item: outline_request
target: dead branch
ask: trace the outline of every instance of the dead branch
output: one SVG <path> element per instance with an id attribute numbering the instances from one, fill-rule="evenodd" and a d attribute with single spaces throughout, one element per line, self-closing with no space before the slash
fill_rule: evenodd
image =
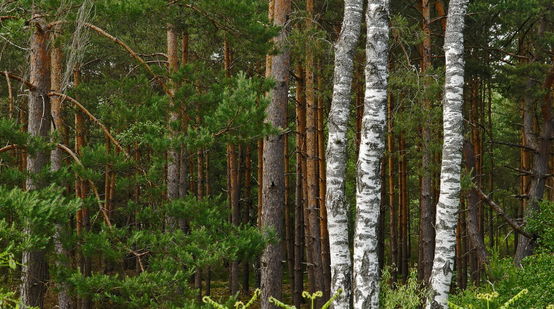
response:
<path id="1" fill-rule="evenodd" d="M 532 239 L 536 238 L 535 237 L 524 230 L 522 225 L 520 225 L 507 215 L 502 208 L 498 205 L 484 193 L 481 189 L 476 186 L 475 187 L 476 191 L 491 208 L 501 216 L 514 230 L 520 233 L 526 237 Z"/>

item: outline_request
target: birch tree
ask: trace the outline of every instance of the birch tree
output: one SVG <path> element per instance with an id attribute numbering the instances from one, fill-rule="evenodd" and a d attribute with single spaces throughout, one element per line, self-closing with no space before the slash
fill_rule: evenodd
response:
<path id="1" fill-rule="evenodd" d="M 341 33 L 335 47 L 335 65 L 333 94 L 329 116 L 329 132 L 327 149 L 326 178 L 326 201 L 330 248 L 331 274 L 331 294 L 336 293 L 340 288 L 344 291 L 334 304 L 335 309 L 349 308 L 351 291 L 351 266 L 348 236 L 348 210 L 345 201 L 344 183 L 346 162 L 346 136 L 350 102 L 351 98 L 351 89 L 353 73 L 353 60 L 360 31 L 363 4 L 363 0 L 345 0 L 345 9 Z"/>
<path id="2" fill-rule="evenodd" d="M 389 35 L 388 19 L 389 9 L 389 0 L 369 0 L 366 14 L 367 33 L 366 50 L 364 109 L 362 123 L 360 147 L 357 166 L 356 215 L 354 241 L 354 269 L 353 283 L 354 309 L 379 308 L 379 280 L 378 241 L 377 227 L 380 213 L 381 195 L 381 161 L 385 148 L 384 134 L 386 126 L 388 41 Z"/>
<path id="3" fill-rule="evenodd" d="M 464 47 L 463 37 L 464 21 L 468 0 L 452 0 L 449 6 L 444 46 L 446 65 L 444 98 L 443 103 L 443 123 L 444 139 L 442 153 L 440 188 L 439 200 L 437 205 L 436 222 L 435 252 L 431 277 L 432 296 L 427 301 L 426 308 L 447 308 L 448 294 L 452 277 L 456 243 L 455 232 L 457 221 L 461 187 L 460 180 L 463 140 L 462 128 L 463 124 L 463 109 L 464 63 L 463 55 Z"/>

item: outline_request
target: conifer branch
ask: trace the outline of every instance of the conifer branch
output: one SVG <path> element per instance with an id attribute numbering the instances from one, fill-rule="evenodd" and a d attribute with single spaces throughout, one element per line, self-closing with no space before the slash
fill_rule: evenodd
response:
<path id="1" fill-rule="evenodd" d="M 96 186 L 92 180 L 88 179 L 87 178 L 88 183 L 92 186 L 93 192 L 96 198 L 105 223 L 108 227 L 112 228 L 112 225 L 110 221 L 109 216 L 106 209 L 102 203 Z M 64 151 L 71 156 L 74 161 L 79 165 L 83 167 L 84 167 L 82 163 L 75 153 L 70 149 L 66 146 L 62 144 L 57 144 L 56 146 Z"/>
<path id="2" fill-rule="evenodd" d="M 62 102 L 67 99 L 71 103 L 76 106 L 101 128 L 104 133 L 117 148 L 124 153 L 126 157 L 130 157 L 126 151 L 119 143 L 111 134 L 107 128 L 93 115 L 80 103 L 76 100 L 68 95 L 53 91 L 48 93 L 48 96 L 56 96 L 61 98 Z"/>
<path id="3" fill-rule="evenodd" d="M 96 26 L 89 23 L 85 23 L 84 25 L 89 28 L 93 30 L 99 34 L 109 39 L 122 47 L 129 53 L 131 57 L 137 60 L 146 70 L 153 77 L 159 82 L 163 89 L 166 94 L 170 97 L 174 97 L 165 83 L 160 77 L 160 76 L 155 73 L 145 60 L 141 57 L 125 43 L 116 37 L 113 36 L 104 30 Z"/>

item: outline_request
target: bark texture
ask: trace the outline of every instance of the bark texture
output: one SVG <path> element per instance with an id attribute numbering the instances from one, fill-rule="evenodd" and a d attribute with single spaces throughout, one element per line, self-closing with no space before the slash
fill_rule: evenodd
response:
<path id="1" fill-rule="evenodd" d="M 460 202 L 460 180 L 463 140 L 462 126 L 463 122 L 464 58 L 463 59 L 464 44 L 463 29 L 468 0 L 452 0 L 449 7 L 444 47 L 446 60 L 445 89 L 443 104 L 443 127 L 444 139 L 442 153 L 440 188 L 439 200 L 437 205 L 436 222 L 435 252 L 431 280 L 432 296 L 427 300 L 426 308 L 447 308 L 448 297 L 454 264 L 456 237 L 455 233 Z"/>
<path id="2" fill-rule="evenodd" d="M 263 175 L 262 202 L 263 206 L 261 226 L 263 230 L 273 230 L 280 239 L 283 235 L 284 193 L 284 162 L 283 158 L 285 134 L 277 134 L 265 137 L 263 151 Z M 275 85 L 270 94 L 271 101 L 266 110 L 267 117 L 266 122 L 279 129 L 286 129 L 286 110 L 288 99 L 288 90 L 290 55 L 284 44 L 286 40 L 287 32 L 286 24 L 290 10 L 290 0 L 274 0 L 273 22 L 275 26 L 283 27 L 275 40 L 276 45 L 281 49 L 279 53 L 271 57 L 271 77 L 275 80 Z M 282 285 L 282 250 L 281 241 L 267 246 L 262 254 L 261 263 L 261 284 L 262 296 L 261 309 L 277 308 L 269 302 L 269 297 L 281 298 Z"/>
<path id="3" fill-rule="evenodd" d="M 179 183 L 179 177 L 180 149 L 174 146 L 171 146 L 167 153 L 167 196 L 168 200 L 178 199 L 180 196 Z M 178 48 L 177 35 L 173 25 L 169 24 L 167 27 L 167 49 L 169 68 L 170 73 L 177 71 L 178 67 Z M 173 100 L 174 88 L 170 87 L 169 91 L 171 104 L 170 106 L 169 119 L 169 130 L 171 138 L 172 139 L 176 138 L 177 132 L 174 126 L 176 125 L 179 119 L 179 114 L 175 107 Z M 177 228 L 177 222 L 175 218 L 169 215 L 166 218 L 166 230 L 170 231 Z"/>
<path id="4" fill-rule="evenodd" d="M 48 34 L 42 15 L 36 14 L 32 20 L 33 33 L 31 37 L 30 60 L 30 83 L 37 87 L 29 94 L 28 109 L 28 133 L 32 136 L 46 139 L 50 130 L 50 101 L 47 94 L 50 88 L 50 56 L 48 50 Z M 30 306 L 43 307 L 44 297 L 48 275 L 48 267 L 44 249 L 30 249 L 22 253 L 22 268 L 21 299 L 24 307 Z M 29 175 L 26 181 L 26 190 L 37 190 L 44 186 L 44 182 L 34 177 L 47 165 L 49 158 L 49 151 L 28 152 L 26 169 Z M 24 232 L 31 234 L 31 227 L 27 226 Z"/>
<path id="5" fill-rule="evenodd" d="M 348 209 L 345 199 L 346 138 L 352 84 L 354 55 L 360 32 L 363 7 L 363 0 L 346 0 L 344 17 L 341 32 L 335 47 L 334 82 L 332 99 L 328 122 L 328 134 L 326 172 L 326 201 L 330 251 L 331 279 L 331 294 L 336 293 L 339 289 L 343 291 L 341 295 L 333 304 L 333 308 L 340 309 L 350 308 L 351 288 L 352 276 L 348 232 Z"/>
<path id="6" fill-rule="evenodd" d="M 53 47 L 51 51 L 51 90 L 61 93 L 62 83 L 62 52 L 60 47 Z M 62 116 L 62 112 L 61 99 L 58 97 L 51 97 L 51 114 L 54 127 L 51 129 L 56 131 L 61 138 L 65 135 Z M 63 245 L 60 239 L 60 235 L 63 228 L 62 224 L 61 225 L 56 226 L 56 233 L 54 240 L 55 251 L 58 256 L 58 267 L 65 268 L 69 267 L 69 261 L 70 253 Z M 67 283 L 58 283 L 58 306 L 62 309 L 68 309 L 75 308 L 71 297 L 69 287 Z M 51 170 L 55 172 L 61 169 L 63 163 L 62 150 L 57 146 L 51 153 Z"/>
<path id="7" fill-rule="evenodd" d="M 388 0 L 373 0 L 368 2 L 366 14 L 367 33 L 366 52 L 366 65 L 365 69 L 366 85 L 364 101 L 364 115 L 362 121 L 361 141 L 357 165 L 356 216 L 354 239 L 354 270 L 353 285 L 354 309 L 379 308 L 379 281 L 378 240 L 378 222 L 381 204 L 381 160 L 384 154 L 385 144 L 388 64 L 388 48 L 389 28 L 388 24 L 389 4 Z"/>

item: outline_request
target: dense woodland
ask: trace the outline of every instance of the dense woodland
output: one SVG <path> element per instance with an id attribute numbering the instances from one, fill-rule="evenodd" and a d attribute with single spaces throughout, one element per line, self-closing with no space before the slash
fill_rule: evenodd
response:
<path id="1" fill-rule="evenodd" d="M 69 0 L 1 0 L 0 15 L 0 308 L 328 308 L 554 308 L 554 2 L 548 0 Z"/>

